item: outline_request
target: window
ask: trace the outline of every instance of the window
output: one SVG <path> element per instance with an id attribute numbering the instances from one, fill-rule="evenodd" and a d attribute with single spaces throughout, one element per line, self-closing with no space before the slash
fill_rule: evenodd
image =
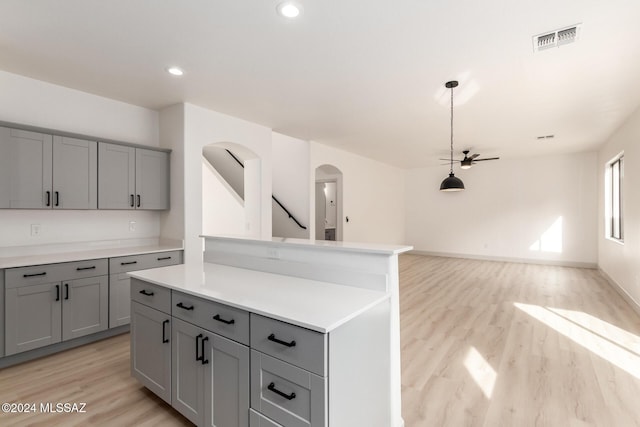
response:
<path id="1" fill-rule="evenodd" d="M 608 237 L 622 242 L 624 240 L 623 225 L 623 197 L 622 192 L 624 173 L 624 157 L 621 155 L 608 164 L 608 192 L 609 216 L 608 214 L 609 224 L 609 230 Z"/>

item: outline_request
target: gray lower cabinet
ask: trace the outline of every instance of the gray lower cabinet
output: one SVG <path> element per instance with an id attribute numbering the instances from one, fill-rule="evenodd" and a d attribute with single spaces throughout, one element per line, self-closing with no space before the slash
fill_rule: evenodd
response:
<path id="1" fill-rule="evenodd" d="M 66 281 L 62 283 L 62 291 L 64 295 L 62 299 L 62 340 L 69 340 L 108 329 L 108 276 L 93 277 Z"/>
<path id="2" fill-rule="evenodd" d="M 112 328 L 130 323 L 130 277 L 126 273 L 130 271 L 135 271 L 172 265 L 182 264 L 182 251 L 167 251 L 154 253 L 142 254 L 110 258 L 109 261 L 110 282 L 109 287 L 109 327 Z"/>
<path id="3" fill-rule="evenodd" d="M 131 341 L 131 355 L 130 359 L 132 375 L 146 387 L 171 405 L 171 348 L 172 320 L 169 314 L 132 300 L 131 305 L 132 318 L 130 335 Z"/>
<path id="4" fill-rule="evenodd" d="M 25 351 L 60 342 L 62 338 L 62 331 L 61 314 L 62 310 L 61 291 L 61 282 L 56 282 L 8 288 L 5 292 L 5 325 L 6 343 L 5 354 L 10 355 Z"/>
<path id="5" fill-rule="evenodd" d="M 5 338 L 4 340 L 5 333 L 5 329 L 4 322 L 5 316 L 4 312 L 5 308 L 4 300 L 5 296 L 4 277 L 4 270 L 0 270 L 0 358 L 4 357 L 5 353 Z"/>
<path id="6" fill-rule="evenodd" d="M 172 332 L 173 343 L 172 348 L 172 406 L 192 422 L 199 426 L 237 427 L 248 426 L 249 394 L 249 349 L 245 346 L 186 322 L 174 318 Z"/>

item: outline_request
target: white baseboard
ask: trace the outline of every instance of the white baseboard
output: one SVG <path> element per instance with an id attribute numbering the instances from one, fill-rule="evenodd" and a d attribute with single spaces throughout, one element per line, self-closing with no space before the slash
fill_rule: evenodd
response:
<path id="1" fill-rule="evenodd" d="M 640 315 L 640 304 L 621 286 L 603 270 L 600 268 L 598 268 L 599 273 L 602 275 L 612 288 L 616 290 L 631 307 Z"/>
<path id="2" fill-rule="evenodd" d="M 571 267 L 581 268 L 596 269 L 598 268 L 597 263 L 593 263 L 572 261 L 553 260 L 533 259 L 489 256 L 466 254 L 462 254 L 442 252 L 438 252 L 415 250 L 407 252 L 410 254 L 431 256 L 455 258 L 470 259 L 492 261 L 507 262 L 533 264 L 548 265 Z"/>

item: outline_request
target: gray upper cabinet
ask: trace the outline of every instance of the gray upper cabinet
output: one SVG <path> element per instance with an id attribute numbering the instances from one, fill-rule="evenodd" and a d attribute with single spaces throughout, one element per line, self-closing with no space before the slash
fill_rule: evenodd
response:
<path id="1" fill-rule="evenodd" d="M 0 208 L 37 209 L 97 209 L 97 142 L 44 134 L 36 132 L 0 127 Z"/>
<path id="2" fill-rule="evenodd" d="M 144 149 L 109 143 L 99 143 L 98 208 L 103 209 L 132 209 L 165 210 L 169 208 L 169 156 L 167 152 Z"/>
<path id="3" fill-rule="evenodd" d="M 50 209 L 52 205 L 52 136 L 40 133 L 8 128 L 0 126 L 0 208 L 37 209 Z"/>
<path id="4" fill-rule="evenodd" d="M 169 209 L 169 155 L 165 152 L 142 149 L 136 149 L 136 208 L 140 209 L 157 210 L 164 210 Z"/>
<path id="5" fill-rule="evenodd" d="M 53 187 L 52 204 L 54 209 L 97 209 L 97 142 L 67 137 L 53 136 Z"/>

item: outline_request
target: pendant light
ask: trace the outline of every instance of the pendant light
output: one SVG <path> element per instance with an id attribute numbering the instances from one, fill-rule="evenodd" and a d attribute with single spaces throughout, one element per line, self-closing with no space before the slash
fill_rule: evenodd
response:
<path id="1" fill-rule="evenodd" d="M 465 188 L 462 180 L 454 176 L 453 169 L 453 88 L 458 87 L 458 81 L 450 81 L 445 84 L 445 88 L 451 89 L 451 131 L 450 136 L 450 173 L 448 177 L 443 180 L 440 186 L 440 191 L 452 192 L 455 191 L 461 191 Z"/>

